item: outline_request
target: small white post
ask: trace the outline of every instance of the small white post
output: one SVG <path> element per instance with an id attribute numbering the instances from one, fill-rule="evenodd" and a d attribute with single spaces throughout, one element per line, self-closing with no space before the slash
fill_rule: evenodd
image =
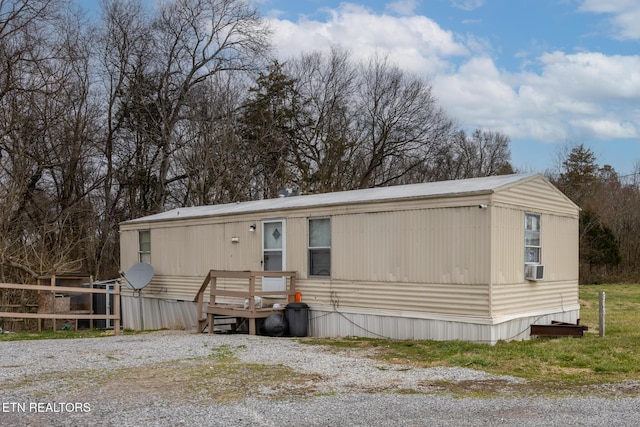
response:
<path id="1" fill-rule="evenodd" d="M 605 291 L 604 293 L 603 291 L 599 293 L 599 336 L 604 338 L 605 334 L 605 314 L 606 310 L 605 305 Z"/>

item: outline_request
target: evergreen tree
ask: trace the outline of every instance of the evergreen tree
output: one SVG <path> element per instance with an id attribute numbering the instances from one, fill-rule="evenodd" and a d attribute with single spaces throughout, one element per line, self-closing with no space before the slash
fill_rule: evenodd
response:
<path id="1" fill-rule="evenodd" d="M 593 152 L 581 143 L 573 148 L 565 160 L 562 162 L 563 170 L 559 177 L 558 186 L 563 192 L 577 204 L 581 206 L 588 200 L 588 196 L 592 192 L 592 188 L 597 181 L 599 168 L 596 162 L 596 157 Z"/>
<path id="2" fill-rule="evenodd" d="M 615 266 L 619 265 L 622 259 L 616 236 L 613 230 L 601 221 L 597 214 L 589 210 L 583 210 L 580 216 L 580 249 L 582 261 L 591 267 L 598 266 Z"/>
<path id="3" fill-rule="evenodd" d="M 267 73 L 260 73 L 256 81 L 256 86 L 249 90 L 254 95 L 245 105 L 241 121 L 242 131 L 246 146 L 246 151 L 254 165 L 254 185 L 263 198 L 272 198 L 277 196 L 279 190 L 286 188 L 291 183 L 290 164 L 292 153 L 294 129 L 294 111 L 293 104 L 296 98 L 294 87 L 295 80 L 291 79 L 283 72 L 282 65 L 276 60 L 268 68 Z"/>

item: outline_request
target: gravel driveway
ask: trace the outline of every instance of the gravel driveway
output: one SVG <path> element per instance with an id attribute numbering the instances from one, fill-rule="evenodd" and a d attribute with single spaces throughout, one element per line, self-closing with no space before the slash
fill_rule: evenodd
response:
<path id="1" fill-rule="evenodd" d="M 403 426 L 557 426 L 640 426 L 640 398 L 579 396 L 551 398 L 547 397 L 520 397 L 509 390 L 522 390 L 522 380 L 461 368 L 423 368 L 383 363 L 367 357 L 362 350 L 338 350 L 326 347 L 301 344 L 292 339 L 242 335 L 211 335 L 174 331 L 161 331 L 147 334 L 88 339 L 0 342 L 0 371 L 1 391 L 0 426 L 65 426 L 69 425 L 130 426 Z M 465 387 L 488 386 L 502 397 L 484 398 L 454 397 L 445 385 L 457 384 Z"/>

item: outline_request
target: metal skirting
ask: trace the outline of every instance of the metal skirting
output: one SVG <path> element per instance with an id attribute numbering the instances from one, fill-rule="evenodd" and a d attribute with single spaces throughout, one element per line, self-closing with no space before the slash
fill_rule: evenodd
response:
<path id="1" fill-rule="evenodd" d="M 500 323 L 493 323 L 487 319 L 439 318 L 419 318 L 387 312 L 383 314 L 374 313 L 350 312 L 345 309 L 337 311 L 328 308 L 324 309 L 311 307 L 309 311 L 309 325 L 308 332 L 310 336 L 331 337 L 357 336 L 361 337 L 422 340 L 461 340 L 494 344 L 499 341 L 524 340 L 530 339 L 530 325 L 535 324 L 547 324 L 553 321 L 575 323 L 579 320 L 579 309 L 546 313 L 542 315 L 525 315 L 521 317 L 510 318 Z M 145 329 L 177 329 L 197 331 L 197 307 L 195 302 L 168 300 L 142 297 L 142 304 Z M 138 298 L 122 295 L 122 322 L 124 328 L 136 330 L 140 328 L 139 303 Z"/>
<path id="2" fill-rule="evenodd" d="M 444 341 L 449 340 L 460 340 L 493 344 L 499 341 L 526 340 L 530 339 L 530 325 L 535 322 L 544 323 L 554 320 L 565 322 L 575 322 L 579 316 L 579 310 L 572 310 L 542 315 L 513 318 L 500 323 L 494 324 L 490 322 L 458 319 L 452 320 L 404 317 L 398 316 L 356 313 L 349 313 L 344 311 L 312 310 L 310 315 L 309 332 L 311 336 L 341 337 L 354 336 L 377 338 L 428 340 Z"/>
<path id="3" fill-rule="evenodd" d="M 194 329 L 196 324 L 197 303 L 186 301 L 169 300 L 154 298 L 146 298 L 142 296 L 142 305 L 144 329 L 149 330 L 162 329 L 189 330 Z M 122 296 L 122 324 L 124 329 L 141 330 L 140 311 L 140 302 L 137 297 L 127 296 Z"/>

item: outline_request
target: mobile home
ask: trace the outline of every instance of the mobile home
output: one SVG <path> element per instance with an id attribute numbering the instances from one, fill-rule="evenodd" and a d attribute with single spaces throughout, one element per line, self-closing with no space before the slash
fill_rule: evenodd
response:
<path id="1" fill-rule="evenodd" d="M 465 340 L 494 343 L 499 340 L 528 339 L 530 325 L 557 321 L 575 323 L 579 318 L 578 287 L 578 207 L 540 174 L 518 174 L 278 198 L 220 205 L 181 208 L 121 223 L 121 268 L 126 269 L 141 261 L 152 263 L 155 273 L 151 284 L 140 292 L 141 301 L 131 294 L 122 296 L 123 326 L 138 329 L 141 308 L 146 328 L 195 328 L 198 322 L 194 297 L 209 270 L 279 270 L 296 271 L 296 285 L 309 309 L 309 334 L 315 336 L 360 336 L 404 339 Z"/>

